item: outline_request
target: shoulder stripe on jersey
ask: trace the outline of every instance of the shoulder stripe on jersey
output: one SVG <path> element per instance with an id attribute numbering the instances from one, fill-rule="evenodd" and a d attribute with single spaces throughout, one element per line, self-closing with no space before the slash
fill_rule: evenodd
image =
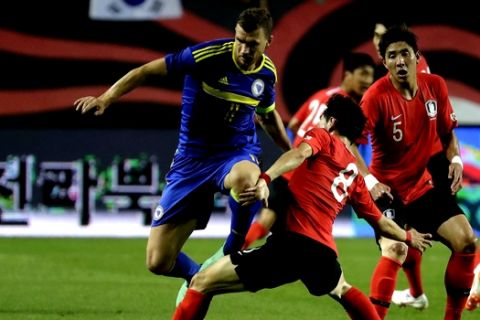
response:
<path id="1" fill-rule="evenodd" d="M 264 64 L 266 68 L 273 72 L 275 76 L 275 83 L 277 80 L 277 74 L 275 66 L 271 60 L 271 59 L 266 56 L 265 57 L 265 64 Z"/>
<path id="2" fill-rule="evenodd" d="M 233 47 L 233 43 L 227 43 L 220 46 L 220 45 L 211 46 L 201 49 L 197 50 L 192 53 L 194 58 L 196 62 L 198 62 L 207 58 L 227 52 L 231 51 L 232 47 Z"/>
<path id="3" fill-rule="evenodd" d="M 270 112 L 274 110 L 275 108 L 275 103 L 273 103 L 273 104 L 267 107 L 261 108 L 262 107 L 257 107 L 256 112 L 257 113 L 261 114 L 265 114 Z"/>
<path id="4" fill-rule="evenodd" d="M 233 46 L 233 42 L 225 42 L 227 43 L 212 45 L 202 48 L 196 50 L 192 52 L 194 55 L 203 53 L 203 52 L 217 49 L 221 49 L 223 47 L 228 47 Z"/>
<path id="5" fill-rule="evenodd" d="M 232 102 L 250 105 L 256 107 L 260 102 L 259 100 L 233 93 L 219 90 L 210 86 L 204 82 L 202 82 L 202 87 L 204 92 L 215 97 Z"/>

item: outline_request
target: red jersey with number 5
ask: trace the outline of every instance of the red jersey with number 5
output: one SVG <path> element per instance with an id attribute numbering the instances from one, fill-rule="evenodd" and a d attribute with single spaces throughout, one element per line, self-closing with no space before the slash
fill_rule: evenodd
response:
<path id="1" fill-rule="evenodd" d="M 417 73 L 418 90 L 414 98 L 410 100 L 405 99 L 394 87 L 387 75 L 375 82 L 365 93 L 361 102 L 362 109 L 367 118 L 366 130 L 371 134 L 372 148 L 372 159 L 369 170 L 381 182 L 391 187 L 394 194 L 407 204 L 417 199 L 431 188 L 431 177 L 426 168 L 434 147 L 436 139 L 450 133 L 457 124 L 456 118 L 448 97 L 447 87 L 444 80 L 437 75 L 422 73 Z"/>
<path id="2" fill-rule="evenodd" d="M 314 128 L 306 133 L 302 142 L 309 144 L 314 152 L 303 164 L 293 171 L 289 186 L 295 200 L 290 206 L 288 211 L 286 228 L 291 231 L 302 234 L 328 246 L 336 251 L 336 246 L 332 235 L 334 220 L 347 202 L 352 205 L 359 217 L 366 219 L 371 224 L 375 224 L 381 218 L 381 213 L 375 205 L 365 185 L 363 178 L 359 173 L 356 164 L 356 159 L 339 138 L 328 133 L 325 129 Z"/>

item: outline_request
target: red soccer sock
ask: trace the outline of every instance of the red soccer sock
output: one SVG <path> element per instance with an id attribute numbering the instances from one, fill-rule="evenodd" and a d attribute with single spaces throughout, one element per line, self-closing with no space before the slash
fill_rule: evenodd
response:
<path id="1" fill-rule="evenodd" d="M 351 319 L 360 320 L 381 320 L 375 308 L 366 295 L 358 289 L 354 287 L 352 287 L 341 297 L 340 302 L 344 308 L 348 313 Z"/>
<path id="2" fill-rule="evenodd" d="M 266 229 L 263 225 L 256 221 L 252 223 L 246 236 L 244 245 L 243 245 L 242 249 L 246 249 L 255 241 L 264 237 L 268 234 L 269 230 Z"/>
<path id="3" fill-rule="evenodd" d="M 461 319 L 461 315 L 468 297 L 474 274 L 473 273 L 476 256 L 474 253 L 466 254 L 453 252 L 448 263 L 445 274 L 445 286 L 447 290 L 447 302 L 444 320 L 454 320 Z"/>
<path id="4" fill-rule="evenodd" d="M 410 293 L 414 298 L 418 297 L 424 293 L 421 276 L 421 268 L 422 254 L 419 250 L 409 247 L 407 257 L 405 261 L 402 266 L 403 270 L 404 271 L 409 283 Z"/>
<path id="5" fill-rule="evenodd" d="M 401 267 L 399 262 L 386 257 L 382 256 L 377 265 L 372 276 L 370 298 L 381 319 L 384 319 L 387 314 L 393 292 L 395 288 L 397 275 Z"/>
<path id="6" fill-rule="evenodd" d="M 211 300 L 211 297 L 199 292 L 192 289 L 188 289 L 186 293 L 185 297 L 182 302 L 178 305 L 172 318 L 172 320 L 200 320 L 204 318 L 208 310 L 209 305 Z"/>

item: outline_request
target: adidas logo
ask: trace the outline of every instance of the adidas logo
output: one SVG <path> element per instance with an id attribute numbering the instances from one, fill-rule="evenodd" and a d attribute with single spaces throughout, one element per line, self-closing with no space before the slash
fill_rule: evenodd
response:
<path id="1" fill-rule="evenodd" d="M 228 85 L 228 80 L 226 76 L 223 77 L 218 80 L 219 83 L 226 85 Z"/>

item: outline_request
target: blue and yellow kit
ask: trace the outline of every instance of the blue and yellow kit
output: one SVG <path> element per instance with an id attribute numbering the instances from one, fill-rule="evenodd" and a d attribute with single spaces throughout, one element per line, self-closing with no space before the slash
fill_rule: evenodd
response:
<path id="1" fill-rule="evenodd" d="M 276 70 L 274 64 L 267 56 L 263 55 L 261 64 L 253 71 L 243 71 L 236 63 L 233 56 L 234 46 L 234 39 L 219 39 L 198 44 L 166 56 L 168 73 L 181 73 L 185 75 L 184 86 L 182 97 L 182 109 L 179 139 L 178 152 L 191 157 L 220 156 L 225 153 L 242 150 L 258 155 L 260 148 L 254 121 L 255 113 L 267 113 L 275 109 L 275 96 Z"/>

